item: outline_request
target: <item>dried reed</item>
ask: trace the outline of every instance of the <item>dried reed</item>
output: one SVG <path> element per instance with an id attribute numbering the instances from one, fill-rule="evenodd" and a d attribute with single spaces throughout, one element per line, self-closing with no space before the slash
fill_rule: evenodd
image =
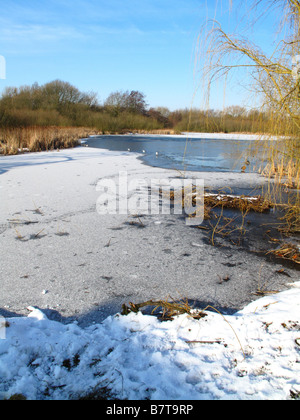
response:
<path id="1" fill-rule="evenodd" d="M 298 264 L 300 264 L 300 251 L 299 246 L 295 245 L 291 243 L 284 243 L 279 248 L 275 250 L 272 250 L 268 253 L 271 253 L 277 257 L 285 259 L 290 260 Z"/>
<path id="2" fill-rule="evenodd" d="M 80 139 L 87 137 L 95 131 L 91 129 L 71 127 L 66 128 L 58 127 L 22 127 L 18 128 L 5 128 L 0 129 L 0 154 L 9 155 L 14 155 L 19 153 L 45 151 L 57 149 L 63 149 L 77 146 Z"/>
<path id="3" fill-rule="evenodd" d="M 156 301 L 151 300 L 136 304 L 129 302 L 129 307 L 125 304 L 122 305 L 122 315 L 127 315 L 132 312 L 137 314 L 141 308 L 149 307 L 154 307 L 152 314 L 158 309 L 161 308 L 161 320 L 172 320 L 174 316 L 177 316 L 183 314 L 187 314 L 195 319 L 201 319 L 207 315 L 202 311 L 193 312 L 193 311 L 188 302 L 188 298 L 178 302 L 172 299 L 171 303 L 167 298 L 166 300 L 162 300 Z"/>

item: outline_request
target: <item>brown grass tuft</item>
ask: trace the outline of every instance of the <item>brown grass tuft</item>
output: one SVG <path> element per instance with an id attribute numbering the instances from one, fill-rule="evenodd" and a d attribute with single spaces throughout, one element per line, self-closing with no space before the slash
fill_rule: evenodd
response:
<path id="1" fill-rule="evenodd" d="M 290 260 L 298 264 L 300 264 L 300 250 L 298 246 L 291 243 L 284 243 L 278 249 L 270 251 L 269 253 L 271 253 L 276 256 L 276 257 L 285 259 Z"/>
<path id="2" fill-rule="evenodd" d="M 141 308 L 149 307 L 154 307 L 152 314 L 158 309 L 161 308 L 160 318 L 163 320 L 172 320 L 176 316 L 184 314 L 187 314 L 195 319 L 199 319 L 204 317 L 207 315 L 202 311 L 193 313 L 192 309 L 189 304 L 187 299 L 182 300 L 178 302 L 172 299 L 172 301 L 171 302 L 169 299 L 156 301 L 151 300 L 137 304 L 130 302 L 128 307 L 125 303 L 122 306 L 122 315 L 127 315 L 132 312 L 135 313 L 139 312 Z"/>

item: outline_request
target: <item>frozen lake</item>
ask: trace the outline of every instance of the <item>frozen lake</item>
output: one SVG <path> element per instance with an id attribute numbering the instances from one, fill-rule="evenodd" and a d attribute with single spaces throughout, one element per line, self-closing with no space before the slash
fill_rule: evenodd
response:
<path id="1" fill-rule="evenodd" d="M 88 138 L 88 143 L 90 147 L 106 149 L 116 151 L 138 153 L 142 155 L 140 158 L 146 165 L 168 169 L 185 170 L 201 172 L 241 172 L 241 169 L 247 161 L 247 172 L 252 172 L 258 164 L 256 154 L 261 157 L 261 153 L 257 153 L 258 148 L 263 147 L 264 141 L 255 141 L 247 139 L 198 138 L 185 136 L 167 136 L 127 135 L 123 136 L 111 135 Z"/>

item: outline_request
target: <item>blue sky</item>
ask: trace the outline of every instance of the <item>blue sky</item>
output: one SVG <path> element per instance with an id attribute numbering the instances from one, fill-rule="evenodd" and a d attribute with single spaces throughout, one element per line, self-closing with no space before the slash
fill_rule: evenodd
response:
<path id="1" fill-rule="evenodd" d="M 201 88 L 194 99 L 195 88 L 199 83 L 195 69 L 195 53 L 198 35 L 206 19 L 216 19 L 229 31 L 239 23 L 239 18 L 236 14 L 247 1 L 233 0 L 232 14 L 228 14 L 228 0 L 71 0 L 14 0 L 8 1 L 0 0 L 1 11 L 0 20 L 0 54 L 5 57 L 7 65 L 6 80 L 0 80 L 0 92 L 7 86 L 31 85 L 35 82 L 41 84 L 57 79 L 70 82 L 81 90 L 97 92 L 99 100 L 103 102 L 110 93 L 117 90 L 138 90 L 144 93 L 150 106 L 168 106 L 171 110 L 190 106 L 201 107 L 203 104 Z M 246 98 L 240 85 L 233 87 L 227 92 L 225 102 L 222 86 L 215 85 L 212 94 L 211 107 L 220 109 L 225 105 L 244 104 Z M 254 39 L 268 49 L 274 40 L 270 35 L 274 30 L 274 16 L 264 19 L 259 28 L 252 31 Z"/>

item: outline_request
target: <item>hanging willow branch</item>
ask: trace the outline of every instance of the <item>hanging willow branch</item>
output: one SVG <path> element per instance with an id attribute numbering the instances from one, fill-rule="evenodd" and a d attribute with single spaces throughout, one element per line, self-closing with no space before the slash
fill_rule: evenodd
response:
<path id="1" fill-rule="evenodd" d="M 269 179 L 273 179 L 280 184 L 283 178 L 276 175 L 281 172 L 280 168 L 288 168 L 288 179 L 284 181 L 286 185 L 298 186 L 300 182 L 300 0 L 253 0 L 253 5 L 247 16 L 247 28 L 250 21 L 255 25 L 260 21 L 256 14 L 261 10 L 262 16 L 274 10 L 278 10 L 278 16 L 282 17 L 279 32 L 281 38 L 271 54 L 264 53 L 261 48 L 239 34 L 231 34 L 226 32 L 219 23 L 214 20 L 207 22 L 199 37 L 199 47 L 197 63 L 206 92 L 208 102 L 213 83 L 222 79 L 228 87 L 229 77 L 235 70 L 239 70 L 238 75 L 242 74 L 244 86 L 247 79 L 252 80 L 251 88 L 255 95 L 256 104 L 260 100 L 260 110 L 268 122 L 265 129 L 270 139 L 263 150 L 259 150 L 260 160 L 265 162 L 265 167 L 273 168 L 273 172 L 269 174 Z M 288 198 L 291 210 L 300 206 L 300 191 L 291 192 Z M 296 231 L 300 231 L 300 223 L 294 226 Z M 280 139 L 280 143 L 272 139 Z M 278 197 L 273 197 L 275 202 Z M 266 172 L 262 167 L 262 173 Z"/>

